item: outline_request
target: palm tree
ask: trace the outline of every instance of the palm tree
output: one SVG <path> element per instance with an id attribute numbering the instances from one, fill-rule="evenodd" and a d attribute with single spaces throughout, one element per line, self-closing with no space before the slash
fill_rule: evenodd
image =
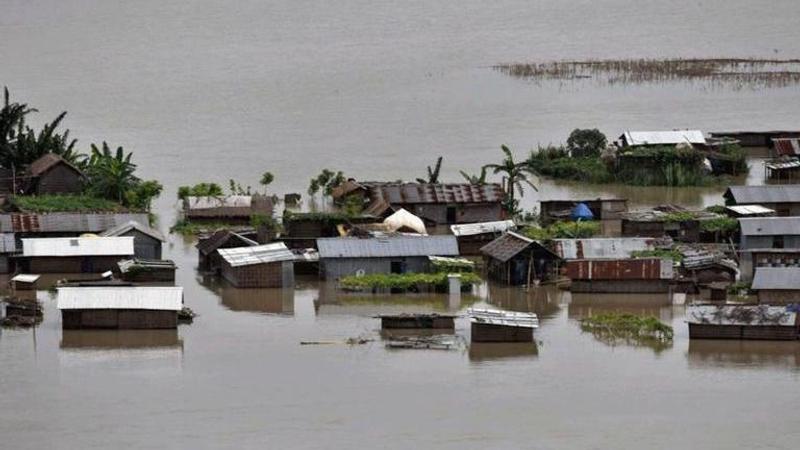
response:
<path id="1" fill-rule="evenodd" d="M 141 181 L 134 175 L 136 167 L 131 161 L 132 153 L 125 154 L 122 147 L 117 147 L 116 152 L 112 152 L 108 144 L 104 141 L 99 149 L 95 144 L 91 144 L 91 154 L 88 160 L 87 169 L 90 182 L 90 189 L 96 194 L 122 203 L 125 197 L 125 193 L 135 187 Z"/>
<path id="2" fill-rule="evenodd" d="M 503 179 L 502 187 L 506 195 L 507 209 L 514 214 L 518 202 L 516 195 L 518 191 L 520 197 L 524 195 L 523 183 L 527 184 L 536 191 L 539 191 L 534 184 L 528 179 L 528 175 L 534 174 L 526 162 L 515 162 L 512 152 L 506 145 L 502 145 L 501 149 L 505 155 L 500 164 L 488 164 L 484 167 L 492 170 L 494 174 L 503 173 Z"/>
<path id="3" fill-rule="evenodd" d="M 30 108 L 25 104 L 15 103 L 10 102 L 10 95 L 7 87 L 4 87 L 4 102 L 0 112 L 0 166 L 10 168 L 15 164 L 13 157 L 15 150 L 18 135 L 23 132 L 26 115 L 32 112 L 36 112 L 36 109 Z"/>
<path id="4" fill-rule="evenodd" d="M 480 175 L 471 175 L 462 170 L 459 171 L 463 178 L 469 183 L 473 185 L 486 185 L 486 179 L 488 172 L 488 167 L 484 166 L 485 167 L 481 167 Z"/>
<path id="5" fill-rule="evenodd" d="M 427 166 L 428 179 L 421 178 L 417 178 L 417 182 L 422 183 L 435 184 L 439 182 L 439 176 L 443 158 L 442 156 L 439 156 L 434 167 Z"/>

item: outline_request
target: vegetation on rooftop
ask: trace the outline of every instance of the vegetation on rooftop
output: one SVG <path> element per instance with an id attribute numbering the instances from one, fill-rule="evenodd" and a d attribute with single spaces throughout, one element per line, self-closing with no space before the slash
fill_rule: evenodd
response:
<path id="1" fill-rule="evenodd" d="M 623 343 L 630 345 L 642 345 L 649 346 L 658 351 L 671 346 L 674 334 L 672 327 L 661 322 L 656 317 L 650 316 L 643 317 L 627 313 L 608 312 L 594 315 L 581 320 L 580 325 L 582 330 L 591 334 L 600 341 L 613 346 Z"/>
<path id="2" fill-rule="evenodd" d="M 181 186 L 178 188 L 177 195 L 178 199 L 183 200 L 187 199 L 189 197 L 220 197 L 224 195 L 223 189 L 219 184 L 211 182 L 203 182 L 189 186 Z"/>
<path id="3" fill-rule="evenodd" d="M 87 195 L 41 195 L 37 196 L 14 196 L 11 200 L 11 207 L 26 212 L 39 213 L 62 212 L 113 212 L 126 210 L 119 203 L 101 198 Z"/>
<path id="4" fill-rule="evenodd" d="M 601 231 L 601 224 L 597 221 L 566 221 L 562 222 L 557 222 L 552 224 L 547 227 L 528 227 L 523 229 L 522 233 L 526 236 L 532 239 L 545 241 L 555 239 L 588 238 L 598 235 Z"/>
<path id="5" fill-rule="evenodd" d="M 401 290 L 413 291 L 420 287 L 424 288 L 445 289 L 448 285 L 448 272 L 436 272 L 434 273 L 416 273 L 394 274 L 371 274 L 360 276 L 348 276 L 342 277 L 339 281 L 341 288 L 348 290 L 400 289 Z M 460 273 L 462 286 L 476 284 L 481 282 L 481 278 L 477 275 L 473 273 Z"/>
<path id="6" fill-rule="evenodd" d="M 170 229 L 170 233 L 174 233 L 186 236 L 195 236 L 200 234 L 211 233 L 219 230 L 226 229 L 237 230 L 235 229 L 251 228 L 238 223 L 228 223 L 223 221 L 205 222 L 193 222 L 183 219 L 179 219 Z"/>
<path id="7" fill-rule="evenodd" d="M 731 217 L 724 216 L 720 217 L 701 221 L 700 224 L 701 231 L 728 234 L 734 233 L 738 230 L 739 224 L 738 220 Z"/>
<path id="8" fill-rule="evenodd" d="M 652 250 L 643 250 L 633 251 L 630 255 L 634 258 L 656 258 L 669 259 L 677 262 L 681 262 L 683 260 L 683 256 L 681 252 L 675 249 L 654 249 Z"/>

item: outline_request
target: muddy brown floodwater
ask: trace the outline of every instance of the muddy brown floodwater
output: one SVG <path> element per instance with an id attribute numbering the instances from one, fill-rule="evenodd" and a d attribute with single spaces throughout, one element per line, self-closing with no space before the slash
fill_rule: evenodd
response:
<path id="1" fill-rule="evenodd" d="M 271 192 L 305 192 L 310 178 L 326 167 L 363 179 L 412 180 L 443 155 L 442 181 L 458 181 L 460 168 L 474 174 L 482 164 L 500 159 L 499 145 L 508 143 L 520 159 L 538 144 L 561 143 L 575 127 L 598 127 L 611 138 L 625 131 L 694 128 L 705 130 L 795 129 L 800 111 L 800 87 L 731 90 L 699 83 L 603 86 L 592 82 L 524 81 L 490 69 L 497 63 L 578 59 L 701 57 L 799 57 L 798 1 L 702 0 L 540 0 L 375 2 L 362 0 L 323 1 L 5 0 L 0 6 L 0 84 L 9 86 L 14 97 L 41 110 L 30 122 L 35 126 L 67 109 L 65 123 L 83 150 L 104 140 L 133 152 L 141 176 L 161 180 L 166 190 L 155 206 L 162 232 L 175 220 L 177 186 L 206 180 L 227 184 L 229 177 L 254 187 L 265 169 L 276 175 Z M 191 243 L 172 235 L 164 255 L 176 261 L 187 304 L 199 314 L 194 323 L 172 332 L 62 332 L 55 301 L 47 291 L 37 293 L 45 305 L 45 320 L 35 331 L 0 331 L 0 449 L 192 448 L 348 449 L 359 448 L 481 449 L 661 448 L 666 449 L 795 448 L 800 440 L 800 347 L 797 343 L 689 342 L 682 308 L 665 297 L 580 297 L 542 288 L 530 292 L 486 286 L 456 303 L 447 297 L 343 297 L 313 280 L 301 279 L 293 291 L 238 291 L 196 274 L 196 251 Z M 461 311 L 473 303 L 539 313 L 535 345 L 469 345 L 453 351 L 387 350 L 380 339 L 376 312 Z M 540 180 L 538 194 L 528 190 L 522 204 L 529 209 L 541 199 L 622 195 L 635 207 L 670 202 L 697 207 L 720 202 L 721 186 L 677 189 L 601 186 Z M 580 330 L 578 319 L 606 307 L 655 315 L 676 328 L 674 343 L 656 348 L 606 343 Z M 299 345 L 301 341 L 341 340 L 359 336 L 375 340 L 362 345 Z M 762 183 L 762 163 L 756 159 L 748 183 Z M 459 318 L 456 333 L 468 339 L 467 323 Z"/>

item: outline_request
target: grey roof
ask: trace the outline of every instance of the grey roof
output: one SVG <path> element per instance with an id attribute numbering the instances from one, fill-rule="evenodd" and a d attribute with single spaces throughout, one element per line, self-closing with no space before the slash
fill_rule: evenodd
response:
<path id="1" fill-rule="evenodd" d="M 396 236 L 364 239 L 352 237 L 334 238 L 321 238 L 317 240 L 320 258 L 358 258 L 381 257 L 424 256 L 455 256 L 459 255 L 458 245 L 455 236 L 449 235 L 438 235 L 434 236 Z"/>
<path id="2" fill-rule="evenodd" d="M 58 287 L 57 304 L 58 309 L 128 309 L 151 310 L 171 310 L 178 311 L 182 309 L 183 303 L 183 287 L 160 287 L 149 286 L 121 287 Z"/>
<path id="3" fill-rule="evenodd" d="M 16 244 L 15 237 L 14 233 L 0 233 L 0 253 L 12 253 L 16 252 Z"/>
<path id="4" fill-rule="evenodd" d="M 135 267 L 149 269 L 170 269 L 174 270 L 178 268 L 172 260 L 162 260 L 144 259 L 134 258 L 132 259 L 122 260 L 117 263 L 121 273 L 126 273 Z"/>
<path id="5" fill-rule="evenodd" d="M 513 220 L 505 220 L 501 221 L 483 222 L 479 223 L 463 224 L 450 225 L 450 227 L 452 234 L 458 237 L 494 233 L 501 233 L 506 231 L 515 229 L 516 226 Z"/>
<path id="6" fill-rule="evenodd" d="M 674 130 L 672 131 L 627 131 L 621 136 L 629 146 L 650 145 L 673 145 L 682 143 L 699 144 L 706 144 L 706 140 L 701 130 Z"/>
<path id="7" fill-rule="evenodd" d="M 725 198 L 732 198 L 737 204 L 784 203 L 800 202 L 800 183 L 793 185 L 764 185 L 742 186 L 730 186 L 725 193 Z"/>
<path id="8" fill-rule="evenodd" d="M 60 257 L 83 256 L 125 256 L 134 254 L 134 237 L 80 237 L 74 238 L 69 237 L 65 238 L 38 238 L 22 239 L 24 257 L 43 257 L 47 256 Z"/>
<path id="9" fill-rule="evenodd" d="M 136 230 L 140 232 L 163 242 L 165 241 L 163 234 L 157 230 L 143 224 L 134 220 L 132 220 L 107 230 L 101 233 L 100 236 L 121 236 L 132 230 Z"/>
<path id="10" fill-rule="evenodd" d="M 740 218 L 739 221 L 741 229 L 741 234 L 745 236 L 763 236 L 786 235 L 800 235 L 800 217 L 762 217 L 758 218 Z"/>
<path id="11" fill-rule="evenodd" d="M 800 290 L 800 268 L 796 267 L 758 267 L 756 269 L 752 284 L 752 289 L 757 290 Z"/>
<path id="12" fill-rule="evenodd" d="M 283 242 L 279 242 L 255 246 L 218 249 L 217 251 L 221 257 L 233 267 L 245 266 L 286 261 L 294 261 L 295 256 L 286 246 Z"/>
<path id="13" fill-rule="evenodd" d="M 140 223 L 148 223 L 147 213 L 58 213 L 42 214 L 34 213 L 12 213 L 0 214 L 0 232 L 53 232 L 76 233 L 98 233 L 131 221 L 136 221 Z"/>

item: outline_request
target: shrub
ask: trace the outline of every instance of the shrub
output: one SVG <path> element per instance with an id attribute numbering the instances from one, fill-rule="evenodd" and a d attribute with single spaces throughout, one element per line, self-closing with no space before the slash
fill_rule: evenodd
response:
<path id="1" fill-rule="evenodd" d="M 436 288 L 445 288 L 448 284 L 448 275 L 445 271 L 435 273 L 416 273 L 394 274 L 371 274 L 360 276 L 346 276 L 340 279 L 340 285 L 343 289 L 354 290 L 379 289 L 396 289 L 407 290 L 414 289 L 418 286 L 424 286 Z M 461 273 L 461 281 L 462 285 L 469 285 L 476 284 L 481 282 L 481 278 L 477 275 L 473 273 Z"/>
<path id="2" fill-rule="evenodd" d="M 528 237 L 535 240 L 567 239 L 574 238 L 588 238 L 599 234 L 601 230 L 600 222 L 594 221 L 579 221 L 577 222 L 557 222 L 545 228 L 531 227 L 523 229 L 523 234 Z"/>
<path id="3" fill-rule="evenodd" d="M 221 186 L 215 183 L 202 182 L 204 183 L 199 183 L 192 186 L 180 186 L 177 195 L 180 200 L 184 200 L 188 197 L 200 197 L 209 196 L 216 197 L 223 196 L 224 194 Z"/>
<path id="4" fill-rule="evenodd" d="M 598 157 L 607 144 L 607 137 L 597 129 L 574 129 L 571 133 L 567 141 L 567 147 L 572 157 Z"/>

